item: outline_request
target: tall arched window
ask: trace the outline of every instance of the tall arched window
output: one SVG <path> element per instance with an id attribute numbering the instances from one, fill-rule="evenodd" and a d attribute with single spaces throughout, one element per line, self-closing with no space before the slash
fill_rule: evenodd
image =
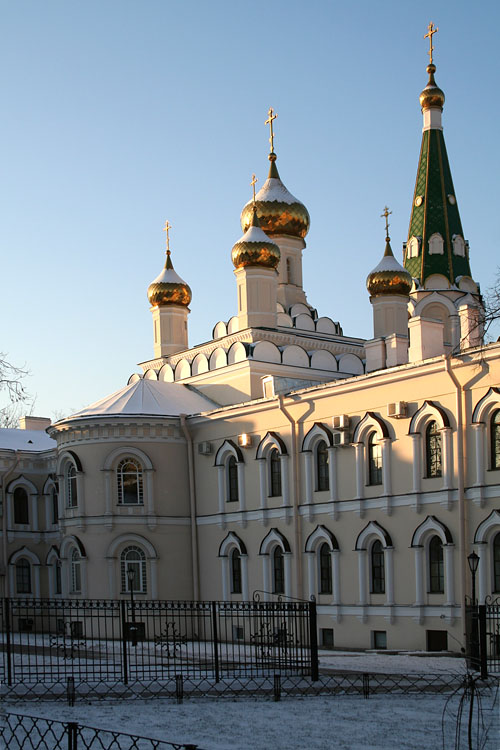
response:
<path id="1" fill-rule="evenodd" d="M 81 571 L 81 555 L 77 549 L 73 549 L 71 553 L 70 562 L 70 587 L 71 593 L 81 593 L 82 588 Z"/>
<path id="2" fill-rule="evenodd" d="M 14 524 L 29 524 L 29 514 L 28 495 L 25 489 L 21 487 L 16 487 L 13 495 L 14 511 Z"/>
<path id="3" fill-rule="evenodd" d="M 280 547 L 276 546 L 272 554 L 273 570 L 273 593 L 278 594 L 283 594 L 285 590 L 284 556 Z"/>
<path id="4" fill-rule="evenodd" d="M 377 594 L 381 594 L 385 593 L 385 571 L 384 552 L 382 544 L 380 540 L 376 540 L 372 545 L 371 550 L 371 593 Z"/>
<path id="5" fill-rule="evenodd" d="M 500 592 L 500 531 L 495 536 L 493 540 L 492 550 L 493 554 L 493 591 L 496 593 Z"/>
<path id="6" fill-rule="evenodd" d="M 56 488 L 52 486 L 51 493 L 51 502 L 52 524 L 58 524 L 59 515 L 58 502 L 58 493 Z"/>
<path id="7" fill-rule="evenodd" d="M 120 461 L 117 467 L 117 476 L 118 504 L 131 505 L 143 504 L 143 474 L 142 467 L 136 459 L 128 457 Z"/>
<path id="8" fill-rule="evenodd" d="M 16 581 L 16 590 L 17 594 L 28 594 L 32 593 L 31 582 L 31 566 L 29 561 L 25 558 L 21 558 L 15 563 Z"/>
<path id="9" fill-rule="evenodd" d="M 238 549 L 234 548 L 231 553 L 230 559 L 231 561 L 231 593 L 240 594 L 242 593 L 242 580 L 241 561 L 241 557 L 240 553 Z"/>
<path id="10" fill-rule="evenodd" d="M 78 503 L 76 469 L 74 465 L 69 462 L 66 469 L 66 489 L 67 507 L 72 508 L 77 507 Z"/>
<path id="11" fill-rule="evenodd" d="M 443 547 L 442 542 L 439 536 L 436 535 L 431 538 L 428 549 L 429 561 L 429 593 L 444 593 L 444 564 Z"/>
<path id="12" fill-rule="evenodd" d="M 316 487 L 317 491 L 329 491 L 329 460 L 326 442 L 322 440 L 316 445 Z"/>
<path id="13" fill-rule="evenodd" d="M 239 498 L 238 479 L 237 464 L 236 459 L 232 454 L 227 461 L 227 502 L 238 502 Z"/>
<path id="14" fill-rule="evenodd" d="M 496 410 L 492 415 L 490 425 L 491 434 L 490 438 L 491 440 L 491 470 L 500 469 L 500 410 Z"/>
<path id="15" fill-rule="evenodd" d="M 123 593 L 130 592 L 131 588 L 134 592 L 143 593 L 147 593 L 147 587 L 146 557 L 144 552 L 140 547 L 134 546 L 129 546 L 122 551 L 120 560 L 121 562 L 121 585 Z M 134 573 L 130 582 L 128 572 Z"/>
<path id="16" fill-rule="evenodd" d="M 319 594 L 332 594 L 332 569 L 331 550 L 329 545 L 326 542 L 321 545 L 319 552 L 320 578 Z"/>
<path id="17" fill-rule="evenodd" d="M 282 494 L 281 471 L 281 459 L 278 450 L 275 448 L 271 450 L 269 457 L 270 490 L 270 497 L 278 497 Z"/>
<path id="18" fill-rule="evenodd" d="M 427 426 L 425 436 L 426 460 L 426 474 L 428 478 L 441 477 L 442 475 L 442 443 L 441 434 L 435 421 L 433 421 Z"/>
<path id="19" fill-rule="evenodd" d="M 372 432 L 368 439 L 367 449 L 368 457 L 368 479 L 369 485 L 382 485 L 382 446 L 377 442 L 376 433 Z"/>

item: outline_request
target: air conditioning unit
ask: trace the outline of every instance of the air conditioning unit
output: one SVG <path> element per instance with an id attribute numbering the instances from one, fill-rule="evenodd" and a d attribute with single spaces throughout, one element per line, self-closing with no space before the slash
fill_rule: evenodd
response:
<path id="1" fill-rule="evenodd" d="M 333 427 L 336 430 L 345 430 L 349 429 L 350 420 L 348 415 L 340 415 L 332 417 L 332 421 Z"/>
<path id="2" fill-rule="evenodd" d="M 407 417 L 408 413 L 408 404 L 403 401 L 398 401 L 400 402 L 389 403 L 387 407 L 387 413 L 388 417 L 397 418 L 403 418 Z"/>
<path id="3" fill-rule="evenodd" d="M 208 455 L 212 454 L 213 450 L 213 447 L 211 442 L 207 441 L 204 441 L 198 444 L 198 453 L 201 455 Z"/>
<path id="4" fill-rule="evenodd" d="M 348 432 L 337 432 L 333 434 L 333 445 L 337 447 L 344 447 L 350 445 L 350 438 Z"/>

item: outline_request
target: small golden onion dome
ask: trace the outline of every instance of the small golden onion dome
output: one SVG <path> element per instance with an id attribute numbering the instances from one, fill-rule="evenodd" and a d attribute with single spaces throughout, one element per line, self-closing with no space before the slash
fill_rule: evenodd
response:
<path id="1" fill-rule="evenodd" d="M 270 166 L 268 177 L 256 196 L 255 203 L 261 228 L 268 236 L 285 235 L 303 238 L 307 235 L 310 224 L 310 218 L 306 207 L 291 194 L 284 185 L 280 178 L 276 164 L 276 154 L 273 152 L 269 154 Z M 241 226 L 244 233 L 252 223 L 253 207 L 253 201 L 249 201 L 244 207 L 241 214 Z"/>
<path id="2" fill-rule="evenodd" d="M 420 95 L 420 102 L 422 109 L 435 108 L 440 108 L 442 111 L 445 100 L 445 93 L 435 84 L 434 74 L 436 70 L 436 66 L 432 63 L 427 66 L 427 72 L 429 75 L 429 80 L 426 86 Z"/>
<path id="3" fill-rule="evenodd" d="M 160 307 L 166 305 L 173 305 L 188 306 L 192 298 L 192 293 L 190 288 L 178 275 L 174 270 L 170 255 L 170 250 L 168 250 L 165 266 L 160 274 L 148 287 L 148 299 L 152 307 Z"/>
<path id="4" fill-rule="evenodd" d="M 255 205 L 252 209 L 250 223 L 243 236 L 232 248 L 232 261 L 235 267 L 238 268 L 249 266 L 259 266 L 269 268 L 276 269 L 280 260 L 280 251 L 278 245 L 273 242 L 261 229 L 257 213 L 257 208 Z"/>
<path id="5" fill-rule="evenodd" d="M 394 257 L 390 244 L 390 238 L 387 237 L 384 255 L 381 261 L 372 271 L 368 276 L 366 283 L 370 296 L 387 295 L 401 295 L 408 296 L 412 285 L 412 278 L 409 272 L 404 269 Z"/>

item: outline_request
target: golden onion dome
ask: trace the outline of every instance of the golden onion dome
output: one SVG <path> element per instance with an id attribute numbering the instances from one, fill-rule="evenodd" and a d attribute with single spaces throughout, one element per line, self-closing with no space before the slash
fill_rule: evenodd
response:
<path id="1" fill-rule="evenodd" d="M 280 178 L 276 164 L 276 154 L 273 152 L 269 154 L 270 166 L 268 177 L 256 196 L 255 203 L 261 228 L 268 236 L 285 235 L 303 238 L 307 235 L 310 224 L 310 218 L 306 207 L 291 194 L 284 185 Z M 241 226 L 244 233 L 251 225 L 253 213 L 253 201 L 249 201 L 244 207 L 241 214 Z"/>
<path id="2" fill-rule="evenodd" d="M 394 257 L 390 244 L 390 238 L 387 237 L 384 255 L 381 261 L 371 272 L 368 276 L 366 283 L 370 296 L 387 295 L 401 295 L 408 296 L 412 285 L 412 278 L 409 272 L 404 269 Z"/>
<path id="3" fill-rule="evenodd" d="M 426 86 L 420 95 L 420 102 L 422 109 L 437 108 L 443 109 L 445 98 L 445 93 L 435 84 L 434 74 L 436 70 L 436 66 L 432 63 L 427 66 L 427 72 L 429 75 L 429 80 Z"/>
<path id="4" fill-rule="evenodd" d="M 166 305 L 173 305 L 188 306 L 192 298 L 192 293 L 190 288 L 178 275 L 174 270 L 170 255 L 170 250 L 167 250 L 167 257 L 165 265 L 161 273 L 148 287 L 148 299 L 152 307 L 160 307 Z"/>
<path id="5" fill-rule="evenodd" d="M 269 268 L 276 269 L 280 260 L 280 249 L 261 229 L 257 213 L 257 207 L 253 206 L 250 219 L 250 223 L 241 239 L 233 246 L 231 255 L 233 263 L 236 269 L 248 266 L 259 266 Z"/>

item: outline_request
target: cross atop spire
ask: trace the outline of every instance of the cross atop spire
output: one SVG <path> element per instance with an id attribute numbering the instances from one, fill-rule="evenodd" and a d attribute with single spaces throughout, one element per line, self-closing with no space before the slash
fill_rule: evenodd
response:
<path id="1" fill-rule="evenodd" d="M 271 106 L 268 112 L 268 118 L 265 122 L 266 126 L 268 123 L 270 126 L 270 136 L 269 140 L 271 148 L 270 149 L 270 153 L 274 154 L 274 142 L 273 121 L 277 118 L 277 114 L 276 114 Z"/>
<path id="2" fill-rule="evenodd" d="M 386 241 L 388 242 L 390 241 L 389 232 L 389 228 L 390 224 L 389 223 L 388 218 L 392 213 L 393 212 L 389 210 L 387 206 L 384 207 L 384 211 L 381 215 L 381 218 L 385 218 L 386 232 Z"/>
<path id="3" fill-rule="evenodd" d="M 166 221 L 163 229 L 166 233 L 166 253 L 168 257 L 170 254 L 170 245 L 169 247 L 170 240 L 169 235 L 169 231 L 172 227 L 172 226 L 167 219 Z"/>
<path id="4" fill-rule="evenodd" d="M 253 190 L 253 201 L 255 204 L 256 196 L 256 190 L 255 186 L 258 181 L 255 174 L 252 174 L 252 179 L 250 185 L 252 186 Z"/>
<path id="5" fill-rule="evenodd" d="M 439 31 L 439 28 L 434 26 L 433 22 L 430 22 L 428 26 L 428 33 L 424 35 L 424 39 L 429 37 L 429 52 L 428 52 L 430 60 L 430 64 L 433 64 L 433 55 L 434 47 L 432 43 L 432 39 L 433 35 Z"/>

